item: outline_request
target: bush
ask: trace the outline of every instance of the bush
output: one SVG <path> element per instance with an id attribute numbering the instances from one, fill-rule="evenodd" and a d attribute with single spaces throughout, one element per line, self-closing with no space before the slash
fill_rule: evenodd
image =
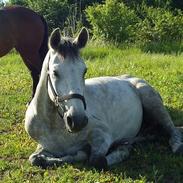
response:
<path id="1" fill-rule="evenodd" d="M 155 8 L 160 7 L 165 9 L 170 8 L 171 8 L 171 4 L 173 0 L 119 0 L 125 3 L 126 6 L 127 4 L 127 6 L 132 8 L 135 9 L 140 6 L 140 7 L 144 5 L 148 6 L 149 7 L 157 7 Z"/>
<path id="2" fill-rule="evenodd" d="M 142 16 L 144 17 L 138 24 L 138 30 L 139 30 L 136 35 L 137 35 L 137 40 L 141 40 L 140 41 L 145 43 L 152 42 L 179 42 L 182 40 L 183 36 L 183 15 L 179 10 L 175 15 L 170 11 L 160 8 L 145 7 L 142 11 L 144 15 Z"/>
<path id="3" fill-rule="evenodd" d="M 29 8 L 30 8 L 44 16 L 47 21 L 48 25 L 49 28 L 52 29 L 58 27 L 60 27 L 62 30 L 64 27 L 64 23 L 68 15 L 68 5 L 66 0 L 61 1 L 53 0 L 44 0 L 46 1 L 38 0 L 27 0 Z"/>
<path id="4" fill-rule="evenodd" d="M 88 7 L 86 11 L 88 20 L 89 20 L 91 24 L 93 29 L 93 33 L 96 38 L 101 38 L 106 40 L 109 41 L 120 43 L 133 41 L 135 30 L 136 25 L 139 20 L 134 11 L 135 10 L 131 10 L 121 2 L 117 0 L 106 0 L 105 4 L 96 5 L 94 6 Z"/>
<path id="5" fill-rule="evenodd" d="M 28 7 L 32 9 L 40 14 L 44 16 L 47 21 L 50 32 L 53 28 L 59 27 L 67 33 L 69 32 L 76 32 L 78 22 L 79 22 L 79 26 L 81 26 L 81 24 L 88 25 L 88 21 L 87 23 L 86 20 L 84 13 L 84 9 L 88 6 L 91 5 L 96 2 L 100 3 L 104 0 L 53 0 L 9 0 L 8 3 L 10 5 L 19 5 Z"/>
<path id="6" fill-rule="evenodd" d="M 141 50 L 145 51 L 144 52 L 156 53 L 173 54 L 179 54 L 183 52 L 183 43 L 179 42 L 149 42 L 151 43 L 141 44 L 140 46 Z"/>
<path id="7" fill-rule="evenodd" d="M 140 47 L 145 51 L 156 52 L 171 53 L 173 52 L 178 53 L 182 52 L 183 48 L 183 14 L 179 11 L 174 11 L 174 13 L 169 10 L 167 10 L 160 8 L 147 7 L 143 7 L 140 12 L 141 12 L 141 22 L 140 20 L 137 26 L 136 39 L 136 43 L 140 44 Z"/>

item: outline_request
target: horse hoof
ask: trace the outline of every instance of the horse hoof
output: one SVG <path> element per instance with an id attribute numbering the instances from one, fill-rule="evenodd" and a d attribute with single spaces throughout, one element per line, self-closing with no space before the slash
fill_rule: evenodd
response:
<path id="1" fill-rule="evenodd" d="M 176 154 L 183 155 L 183 142 L 176 150 L 175 152 Z"/>
<path id="2" fill-rule="evenodd" d="M 29 160 L 33 166 L 37 166 L 43 168 L 41 169 L 45 169 L 49 166 L 47 166 L 47 162 L 45 158 L 43 157 L 45 156 L 37 155 L 31 155 L 29 158 Z"/>
<path id="3" fill-rule="evenodd" d="M 90 162 L 90 164 L 96 168 L 96 169 L 101 170 L 106 170 L 108 166 L 107 162 L 107 158 L 106 160 L 105 156 L 99 156 L 101 157 L 96 157 L 91 159 Z"/>

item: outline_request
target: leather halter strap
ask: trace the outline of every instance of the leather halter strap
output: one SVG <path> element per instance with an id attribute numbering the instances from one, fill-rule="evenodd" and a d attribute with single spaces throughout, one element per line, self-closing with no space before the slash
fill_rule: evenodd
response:
<path id="1" fill-rule="evenodd" d="M 76 93 L 69 94 L 67 95 L 59 96 L 56 92 L 54 88 L 50 77 L 49 68 L 49 64 L 50 56 L 48 61 L 47 76 L 47 84 L 49 83 L 50 88 L 52 93 L 54 97 L 54 103 L 57 108 L 58 108 L 58 112 L 61 118 L 63 118 L 64 114 L 66 111 L 64 103 L 66 100 L 75 99 L 80 99 L 82 102 L 84 106 L 85 111 L 86 109 L 86 102 L 84 96 L 81 95 Z M 60 107 L 61 111 L 59 109 Z"/>

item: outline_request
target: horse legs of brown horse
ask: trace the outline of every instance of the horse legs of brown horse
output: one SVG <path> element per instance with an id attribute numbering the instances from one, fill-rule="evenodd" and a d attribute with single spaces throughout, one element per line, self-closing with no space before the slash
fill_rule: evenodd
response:
<path id="1" fill-rule="evenodd" d="M 16 48 L 16 49 L 20 54 L 25 64 L 30 71 L 33 82 L 32 93 L 32 97 L 33 99 L 36 89 L 37 85 L 39 81 L 39 76 L 41 71 L 42 65 L 42 64 L 38 50 L 28 50 L 21 48 Z"/>
<path id="2" fill-rule="evenodd" d="M 34 68 L 32 66 L 31 72 L 31 76 L 33 81 L 32 92 L 32 97 L 33 99 L 36 90 L 37 84 L 38 86 L 39 79 L 40 71 L 38 71 Z"/>

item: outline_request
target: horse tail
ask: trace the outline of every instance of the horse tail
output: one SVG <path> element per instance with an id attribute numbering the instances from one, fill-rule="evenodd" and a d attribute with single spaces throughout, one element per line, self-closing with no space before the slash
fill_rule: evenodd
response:
<path id="1" fill-rule="evenodd" d="M 42 64 L 43 62 L 45 57 L 48 51 L 48 26 L 46 21 L 43 16 L 40 15 L 40 17 L 43 23 L 44 27 L 44 35 L 43 40 L 40 47 L 39 52 L 39 53 L 41 59 Z"/>

